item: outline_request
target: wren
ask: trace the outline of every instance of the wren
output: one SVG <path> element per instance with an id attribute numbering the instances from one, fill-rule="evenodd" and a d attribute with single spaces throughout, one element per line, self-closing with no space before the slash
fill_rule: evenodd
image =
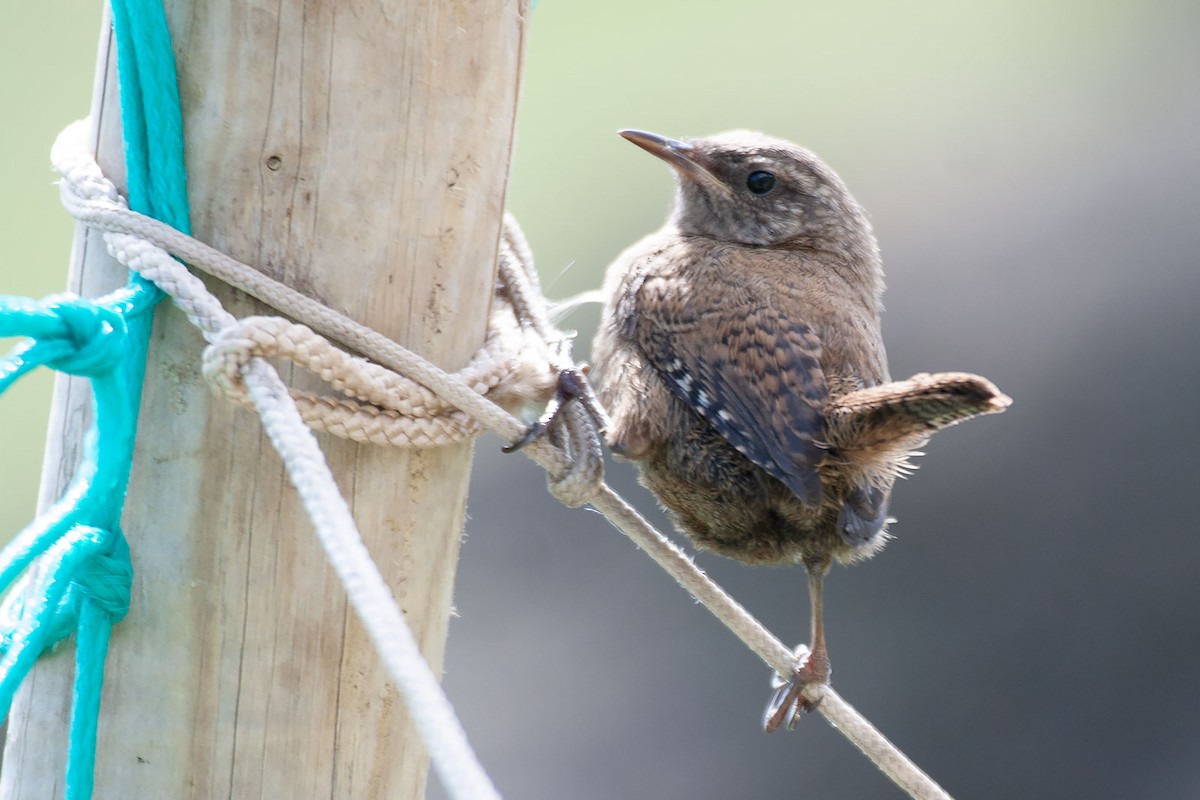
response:
<path id="1" fill-rule="evenodd" d="M 668 163 L 677 176 L 677 195 L 666 225 L 624 251 L 608 269 L 604 290 L 607 301 L 594 347 L 591 380 L 610 418 L 604 436 L 614 453 L 637 464 L 641 480 L 666 507 L 678 528 L 700 548 L 753 564 L 804 564 L 811 601 L 811 655 L 767 713 L 766 729 L 794 723 L 809 702 L 801 696 L 807 684 L 828 682 L 830 670 L 822 619 L 821 587 L 831 562 L 847 563 L 873 556 L 887 541 L 888 509 L 894 481 L 910 469 L 909 457 L 938 429 L 973 416 L 1003 411 L 1011 401 L 986 379 L 966 373 L 919 374 L 905 381 L 890 381 L 880 323 L 884 282 L 879 250 L 867 216 L 835 172 L 810 151 L 789 142 L 744 130 L 682 141 L 628 129 L 619 135 Z"/>

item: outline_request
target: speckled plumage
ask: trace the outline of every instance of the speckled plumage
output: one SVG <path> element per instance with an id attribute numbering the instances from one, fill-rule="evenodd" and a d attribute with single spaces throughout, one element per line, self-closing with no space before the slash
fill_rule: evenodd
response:
<path id="1" fill-rule="evenodd" d="M 752 563 L 803 563 L 819 580 L 831 560 L 850 561 L 875 553 L 884 543 L 888 501 L 896 477 L 906 468 L 908 455 L 935 429 L 975 414 L 1002 410 L 1008 401 L 985 379 L 963 374 L 925 375 L 890 384 L 880 323 L 883 274 L 878 249 L 866 215 L 836 174 L 811 152 L 787 142 L 743 130 L 682 142 L 631 130 L 622 135 L 670 164 L 679 176 L 676 204 L 665 226 L 624 251 L 609 268 L 604 290 L 608 300 L 593 351 L 592 381 L 612 420 L 605 433 L 611 449 L 640 466 L 642 480 L 671 512 L 678 526 L 700 547 Z"/>

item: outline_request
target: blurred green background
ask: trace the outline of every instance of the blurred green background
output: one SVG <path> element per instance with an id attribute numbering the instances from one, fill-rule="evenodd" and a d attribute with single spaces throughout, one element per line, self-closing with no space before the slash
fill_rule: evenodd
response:
<path id="1" fill-rule="evenodd" d="M 1200 532 L 1196 522 L 1200 299 L 1200 5 L 1191 0 L 1140 3 L 1007 1 L 586 3 L 541 0 L 532 21 L 509 202 L 533 243 L 548 295 L 561 298 L 599 285 L 604 267 L 621 248 L 661 224 L 670 203 L 671 177 L 663 165 L 613 135 L 625 126 L 685 137 L 745 126 L 802 142 L 827 158 L 872 215 L 889 274 L 885 328 L 894 375 L 958 368 L 988 375 L 1016 400 L 1010 412 L 938 435 L 916 475 L 896 492 L 897 541 L 870 563 L 835 572 L 828 582 L 828 625 L 836 685 L 957 797 L 1200 797 L 1200 588 Z M 543 475 L 523 460 L 504 460 L 493 436 L 480 443 L 449 647 L 446 685 L 478 750 L 507 796 L 535 798 L 748 797 L 893 798 L 899 793 L 820 720 L 806 720 L 795 734 L 766 737 L 756 727 L 767 692 L 767 670 L 597 516 L 562 509 L 546 498 Z M 100 12 L 98 3 L 15 4 L 0 29 L 0 136 L 0 292 L 40 296 L 63 287 L 71 230 L 51 186 L 48 147 L 61 125 L 86 113 Z M 50 381 L 43 374 L 26 380 L 0 401 L 0 530 L 15 531 L 33 511 Z M 751 569 L 702 554 L 697 560 L 780 635 L 797 642 L 807 634 L 803 579 L 797 570 Z M 626 467 L 614 465 L 611 478 L 643 509 L 655 510 Z M 572 316 L 585 357 L 596 311 Z"/>
<path id="2" fill-rule="evenodd" d="M 68 122 L 88 114 L 99 31 L 101 5 L 53 0 L 44 4 L 13 4 L 5 10 L 5 24 L 0 27 L 0 120 L 0 252 L 0 294 L 40 297 L 64 290 L 74 224 L 60 208 L 49 162 L 49 148 L 58 131 Z M 4 541 L 27 521 L 35 508 L 53 375 L 41 369 L 18 382 L 0 401 L 0 535 Z M 6 350 L 14 341 L 0 338 L 0 346 Z"/>

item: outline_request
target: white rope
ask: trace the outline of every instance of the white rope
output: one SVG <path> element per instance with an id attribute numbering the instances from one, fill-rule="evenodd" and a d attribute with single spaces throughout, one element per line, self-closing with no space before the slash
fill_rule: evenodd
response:
<path id="1" fill-rule="evenodd" d="M 452 798 L 489 800 L 501 798 L 476 756 L 450 702 L 424 658 L 397 602 L 359 535 L 348 505 L 340 493 L 314 435 L 304 424 L 276 371 L 264 361 L 254 360 L 243 375 L 268 436 L 288 468 L 296 489 L 334 568 L 389 673 L 402 692 L 410 716 L 420 733 L 442 784 Z"/>
<path id="2" fill-rule="evenodd" d="M 164 250 L 248 293 L 429 389 L 440 399 L 511 442 L 521 438 L 526 424 L 463 382 L 392 341 L 162 223 L 128 210 L 80 142 L 68 142 L 69 127 L 55 144 L 55 164 L 65 179 L 62 188 L 63 203 L 75 218 L 106 231 L 110 249 L 127 254 L 143 248 L 165 256 Z M 602 481 L 598 458 L 599 436 L 582 410 L 573 404 L 566 407 L 566 453 L 543 436 L 524 451 L 548 471 L 553 493 L 569 505 L 591 504 L 654 559 L 669 574 L 780 675 L 790 677 L 807 656 L 807 648 L 789 649 L 707 576 L 676 545 L 658 531 Z M 334 565 L 362 543 L 310 432 L 299 435 L 291 426 L 303 423 L 278 375 L 262 359 L 252 358 L 241 372 L 266 426 L 268 411 L 287 434 L 269 433 L 281 455 L 292 452 L 305 465 L 304 486 L 312 480 L 333 491 L 339 511 L 334 515 L 292 475 L 324 544 L 327 531 L 338 555 L 325 544 Z M 804 697 L 914 800 L 951 800 L 947 794 L 829 686 L 807 686 Z M 234 321 L 194 277 L 170 258 L 177 269 L 159 266 L 159 254 L 146 265 L 129 255 L 128 265 L 161 286 L 180 305 L 211 342 Z M 518 316 L 545 340 L 555 338 L 534 274 L 513 268 L 506 254 L 521 265 L 532 266 L 527 246 L 515 226 L 506 226 L 500 264 L 504 284 Z M 451 708 L 422 661 L 423 670 L 437 690 L 437 700 L 420 697 L 431 709 L 429 726 L 458 743 L 438 751 L 477 765 Z M 372 595 L 354 604 L 371 632 L 375 630 L 365 615 L 385 599 Z M 385 585 L 386 604 L 396 616 L 386 624 L 401 626 L 411 643 L 411 634 Z M 401 670 L 389 663 L 389 673 L 399 684 L 408 702 L 426 687 L 410 690 L 401 680 Z M 384 631 L 371 635 L 384 658 L 403 648 L 393 642 L 381 643 Z M 450 788 L 449 769 L 428 746 L 443 782 Z M 343 580 L 360 580 L 368 573 L 381 581 L 374 564 Z M 550 366 L 558 367 L 559 342 L 549 342 Z M 457 794 L 453 797 L 493 797 L 496 791 L 487 783 L 489 793 Z M 254 384 L 262 370 L 274 377 L 271 384 Z M 342 540 L 349 530 L 352 545 Z"/>
<path id="3" fill-rule="evenodd" d="M 500 798 L 499 794 L 473 752 L 450 703 L 422 655 L 401 610 L 362 541 L 348 507 L 338 489 L 313 433 L 305 426 L 276 371 L 264 361 L 255 358 L 241 373 L 268 435 L 280 455 L 330 561 L 392 678 L 404 697 L 410 715 L 424 741 L 437 774 L 451 797 L 461 800 Z M 134 236 L 107 232 L 104 237 L 110 253 L 121 263 L 155 282 L 185 310 L 191 320 L 210 338 L 236 321 L 192 274 L 164 250 Z M 52 160 L 73 193 L 114 201 L 116 192 L 87 152 L 84 125 L 77 121 L 61 133 L 52 150 Z"/>

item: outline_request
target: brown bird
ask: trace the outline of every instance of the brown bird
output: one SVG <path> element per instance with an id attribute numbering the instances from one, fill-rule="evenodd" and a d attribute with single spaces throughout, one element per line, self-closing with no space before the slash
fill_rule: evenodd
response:
<path id="1" fill-rule="evenodd" d="M 668 509 L 678 527 L 700 547 L 752 564 L 804 564 L 808 574 L 811 603 L 811 651 L 807 662 L 768 710 L 767 729 L 793 723 L 808 704 L 800 695 L 806 685 L 828 682 L 830 671 L 822 621 L 821 583 L 832 561 L 851 562 L 871 556 L 886 543 L 889 499 L 895 479 L 909 469 L 908 458 L 935 430 L 976 415 L 1002 411 L 1011 401 L 984 378 L 963 373 L 921 374 L 906 381 L 890 382 L 879 321 L 884 280 L 878 248 L 868 218 L 836 173 L 806 148 L 754 132 L 738 131 L 683 141 L 628 129 L 620 135 L 671 165 L 679 180 L 674 210 L 663 228 L 630 247 L 609 267 L 604 292 L 608 299 L 594 348 L 591 378 L 610 417 L 605 439 L 614 452 L 638 464 L 642 481 Z"/>

